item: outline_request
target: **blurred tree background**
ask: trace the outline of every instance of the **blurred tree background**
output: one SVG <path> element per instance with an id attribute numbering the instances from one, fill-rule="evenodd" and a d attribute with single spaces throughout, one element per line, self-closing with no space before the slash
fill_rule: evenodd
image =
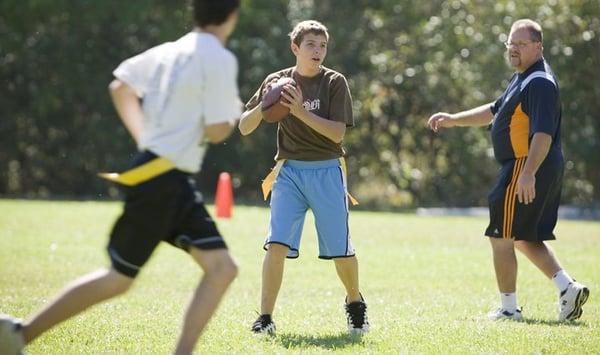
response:
<path id="1" fill-rule="evenodd" d="M 433 135 L 425 126 L 428 116 L 438 111 L 459 111 L 494 100 L 504 89 L 512 71 L 505 62 L 503 42 L 513 21 L 524 16 L 540 22 L 544 30 L 545 55 L 559 78 L 563 103 L 563 146 L 567 162 L 563 202 L 583 206 L 597 205 L 600 198 L 600 120 L 597 115 L 600 110 L 600 8 L 598 0 L 544 0 L 512 1 L 465 0 L 416 2 L 404 0 L 244 0 L 240 22 L 228 46 L 239 58 L 240 70 L 239 81 L 242 99 L 247 100 L 268 73 L 295 64 L 286 35 L 297 21 L 314 18 L 328 25 L 332 37 L 325 65 L 346 74 L 352 90 L 357 127 L 349 130 L 345 142 L 348 153 L 350 188 L 366 208 L 390 209 L 423 206 L 486 206 L 486 195 L 499 168 L 491 155 L 489 132 L 485 129 L 456 129 Z M 98 171 L 123 170 L 136 149 L 112 108 L 107 90 L 114 68 L 125 59 L 161 42 L 174 40 L 190 30 L 192 21 L 188 1 L 137 0 L 133 2 L 80 0 L 3 0 L 0 4 L 0 196 L 40 198 L 116 198 L 119 189 L 95 176 Z M 211 196 L 219 171 L 232 172 L 237 196 L 249 202 L 260 200 L 259 183 L 273 164 L 276 125 L 263 124 L 252 136 L 242 138 L 236 133 L 224 143 L 210 148 L 200 179 L 202 190 Z"/>

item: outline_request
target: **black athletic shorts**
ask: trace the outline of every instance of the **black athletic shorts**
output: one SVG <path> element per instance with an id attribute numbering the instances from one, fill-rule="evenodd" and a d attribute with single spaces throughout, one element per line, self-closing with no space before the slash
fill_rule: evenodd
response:
<path id="1" fill-rule="evenodd" d="M 107 249 L 114 269 L 121 273 L 134 278 L 161 241 L 165 241 L 177 247 L 187 251 L 192 246 L 202 249 L 219 249 L 227 247 L 214 222 L 207 211 L 203 203 L 202 196 L 195 187 L 195 183 L 189 174 L 174 169 L 134 186 L 125 187 L 125 203 L 123 212 L 114 225 Z M 139 166 L 157 157 L 153 153 L 145 152 L 136 155 L 131 168 Z"/>
<path id="2" fill-rule="evenodd" d="M 549 154 L 536 173 L 535 196 L 533 202 L 526 205 L 519 202 L 516 193 L 516 185 L 517 179 L 524 166 L 526 157 L 517 159 L 504 164 L 501 169 L 496 184 L 488 196 L 490 215 L 490 223 L 486 230 L 485 235 L 491 237 L 530 241 L 534 242 L 555 239 L 553 231 L 556 224 L 564 169 L 562 154 Z"/>

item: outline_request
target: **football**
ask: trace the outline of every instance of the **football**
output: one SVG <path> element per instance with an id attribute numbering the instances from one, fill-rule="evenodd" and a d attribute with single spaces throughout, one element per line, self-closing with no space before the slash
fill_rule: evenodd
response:
<path id="1" fill-rule="evenodd" d="M 285 85 L 289 84 L 296 86 L 295 82 L 292 78 L 286 77 L 282 77 L 277 80 L 263 95 L 261 106 L 263 120 L 269 123 L 277 123 L 289 115 L 289 109 L 280 103 L 282 90 Z"/>

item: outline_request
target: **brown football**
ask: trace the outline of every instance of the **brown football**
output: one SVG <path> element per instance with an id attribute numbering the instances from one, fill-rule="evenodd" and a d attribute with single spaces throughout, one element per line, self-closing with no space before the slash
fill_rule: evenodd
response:
<path id="1" fill-rule="evenodd" d="M 291 78 L 287 77 L 282 77 L 277 80 L 263 95 L 261 106 L 263 120 L 269 123 L 275 123 L 280 121 L 289 115 L 289 109 L 280 103 L 281 99 L 281 95 L 283 88 L 286 84 L 296 85 L 295 81 Z"/>

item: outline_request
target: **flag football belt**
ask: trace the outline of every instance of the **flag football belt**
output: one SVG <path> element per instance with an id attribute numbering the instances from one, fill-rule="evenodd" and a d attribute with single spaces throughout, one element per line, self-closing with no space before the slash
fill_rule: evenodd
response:
<path id="1" fill-rule="evenodd" d="M 263 194 L 264 200 L 267 200 L 268 196 L 272 189 L 274 183 L 280 171 L 286 160 L 287 159 L 278 160 L 275 166 L 272 170 L 264 179 L 261 186 Z M 346 181 L 347 171 L 346 163 L 344 158 L 340 156 L 339 160 L 342 170 L 344 177 L 344 181 Z M 360 203 L 348 192 L 345 193 L 353 205 L 357 205 Z"/>
<path id="2" fill-rule="evenodd" d="M 122 173 L 98 173 L 98 176 L 108 180 L 128 186 L 134 186 L 149 180 L 159 175 L 171 170 L 176 166 L 170 161 L 162 157 L 158 157 L 143 164 Z"/>

